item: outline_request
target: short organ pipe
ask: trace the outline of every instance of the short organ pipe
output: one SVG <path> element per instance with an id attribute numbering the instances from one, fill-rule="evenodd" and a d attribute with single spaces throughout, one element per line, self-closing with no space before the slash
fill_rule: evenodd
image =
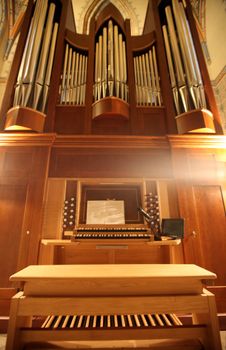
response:
<path id="1" fill-rule="evenodd" d="M 87 67 L 88 59 L 87 54 L 78 52 L 80 51 L 73 47 L 71 48 L 67 42 L 65 47 L 65 51 L 63 67 L 63 72 L 61 81 L 60 92 L 60 104 L 80 105 L 84 105 L 85 103 L 86 82 L 87 76 Z M 100 82 L 99 78 L 97 73 L 95 79 L 94 92 L 97 97 Z M 98 49 L 99 44 L 97 42 L 96 48 Z M 98 51 L 95 55 L 99 55 Z"/>
<path id="2" fill-rule="evenodd" d="M 136 91 L 136 98 L 138 106 L 150 106 L 148 105 L 157 106 L 161 106 L 162 102 L 160 83 L 160 77 L 158 71 L 157 61 L 155 49 L 154 45 L 148 51 L 135 56 L 133 60 L 134 64 L 135 81 Z"/>

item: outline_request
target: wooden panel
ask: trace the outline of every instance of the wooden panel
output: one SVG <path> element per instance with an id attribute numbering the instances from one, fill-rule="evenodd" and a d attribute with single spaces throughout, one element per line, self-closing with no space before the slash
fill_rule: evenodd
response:
<path id="1" fill-rule="evenodd" d="M 214 152 L 213 151 L 211 152 L 207 150 L 205 150 L 201 152 L 198 150 L 189 150 L 187 157 L 189 164 L 190 176 L 194 179 L 203 179 L 207 180 L 216 179 L 217 177 L 217 167 L 216 156 Z"/>
<path id="2" fill-rule="evenodd" d="M 216 284 L 219 285 L 224 285 L 226 282 L 225 272 L 226 256 L 225 257 L 226 243 L 225 236 L 226 228 L 225 209 L 221 190 L 221 186 L 193 184 L 193 186 L 188 184 L 183 184 L 183 186 L 178 186 L 178 192 L 180 211 L 181 216 L 185 218 L 185 236 L 184 241 L 185 263 L 195 263 L 208 269 L 216 273 L 218 277 Z"/>
<path id="3" fill-rule="evenodd" d="M 83 242 L 75 245 L 55 247 L 54 262 L 56 264 L 126 264 L 136 264 L 169 263 L 169 247 L 153 247 L 141 242 L 133 243 L 124 241 L 120 244 L 117 240 L 113 243 L 109 241 L 101 241 L 94 243 Z"/>
<path id="4" fill-rule="evenodd" d="M 56 264 L 106 264 L 110 262 L 108 261 L 111 261 L 110 253 L 111 253 L 109 249 L 107 250 L 102 249 L 96 250 L 95 246 L 87 243 L 88 244 L 81 244 L 80 246 L 58 247 L 55 249 L 54 262 Z"/>
<path id="5" fill-rule="evenodd" d="M 83 106 L 78 106 L 58 105 L 56 106 L 55 123 L 55 131 L 60 134 L 83 134 L 85 126 L 84 125 L 85 111 L 85 107 Z"/>
<path id="6" fill-rule="evenodd" d="M 122 250 L 116 250 L 115 253 L 115 263 L 122 264 L 126 263 L 135 264 L 150 264 L 154 263 L 156 264 L 169 263 L 169 251 L 168 247 L 153 247 L 147 246 L 144 244 L 139 244 L 139 243 L 135 246 L 129 246 L 129 249 L 124 251 Z"/>
<path id="7" fill-rule="evenodd" d="M 48 182 L 46 197 L 44 208 L 44 212 L 42 232 L 42 238 L 61 238 L 62 231 L 63 208 L 65 196 L 65 189 L 66 185 L 65 180 L 61 179 L 50 179 Z"/>
<path id="8" fill-rule="evenodd" d="M 1 181 L 0 190 L 1 205 L 0 218 L 0 245 L 1 249 L 0 260 L 0 279 L 1 287 L 5 287 L 9 286 L 9 276 L 17 270 L 17 261 L 19 252 L 18 249 L 20 245 L 22 224 L 23 224 L 23 217 L 25 206 L 27 187 L 26 183 L 12 183 L 9 179 L 3 183 Z"/>
<path id="9" fill-rule="evenodd" d="M 0 221 L 1 232 L 0 233 L 0 244 L 2 252 L 0 259 L 0 286 L 4 287 L 9 285 L 9 276 L 17 270 L 29 264 L 35 264 L 37 260 L 41 227 L 41 219 L 44 188 L 47 172 L 46 168 L 48 163 L 49 155 L 49 147 L 5 147 L 1 149 L 1 165 L 0 196 L 1 200 Z"/>
<path id="10" fill-rule="evenodd" d="M 53 149 L 50 167 L 50 177 L 97 177 L 101 178 L 118 177 L 138 178 L 145 177 L 149 178 L 152 177 L 172 177 L 172 173 L 169 150 L 143 149 L 145 150 L 133 149 L 126 150 L 122 149 L 114 150 L 110 149 L 106 150 L 102 149 L 84 150 L 86 149 Z"/>
<path id="11" fill-rule="evenodd" d="M 2 175 L 6 177 L 22 177 L 27 178 L 31 172 L 33 160 L 33 153 L 31 148 L 25 148 L 27 149 L 21 148 L 16 148 L 18 149 L 12 148 L 5 148 L 5 152 L 2 152 L 2 158 L 1 175 Z"/>
<path id="12" fill-rule="evenodd" d="M 140 108 L 142 107 L 138 108 L 137 109 L 138 118 L 140 119 L 140 123 L 142 128 L 141 134 L 144 135 L 154 135 L 159 136 L 167 134 L 166 129 L 165 112 L 165 108 L 158 107 L 152 108 L 146 107 Z"/>
<path id="13" fill-rule="evenodd" d="M 196 203 L 196 207 L 199 224 L 199 229 L 198 236 L 202 243 L 202 255 L 203 259 L 202 266 L 216 273 L 218 277 L 217 282 L 218 285 L 226 284 L 225 268 L 226 264 L 226 257 L 225 253 L 226 249 L 226 241 L 225 237 L 226 229 L 226 221 L 225 210 L 220 186 L 197 186 L 193 186 Z"/>
<path id="14" fill-rule="evenodd" d="M 30 264 L 36 264 L 38 255 L 39 243 L 41 236 L 41 232 L 43 201 L 44 192 L 47 176 L 47 169 L 49 157 L 49 148 L 43 147 L 33 147 L 33 156 L 32 171 L 29 178 L 29 185 L 27 190 L 27 194 L 26 205 L 23 219 L 22 238 L 21 242 L 19 258 L 18 263 L 18 268 L 22 268 Z"/>
<path id="15" fill-rule="evenodd" d="M 198 265 L 202 266 L 201 245 L 201 241 L 197 237 L 197 233 L 199 229 L 198 220 L 195 209 L 195 201 L 193 192 L 192 187 L 190 183 L 186 183 L 182 181 L 180 184 L 179 180 L 177 184 L 177 188 L 179 207 L 180 217 L 185 218 L 184 225 L 184 238 L 183 242 L 184 250 L 184 255 L 185 263 L 189 263 L 191 262 Z"/>
<path id="16" fill-rule="evenodd" d="M 115 135 L 130 134 L 130 125 L 129 121 L 122 118 L 117 117 L 113 116 L 108 116 L 104 118 L 97 118 L 92 121 L 92 133 L 95 134 Z"/>

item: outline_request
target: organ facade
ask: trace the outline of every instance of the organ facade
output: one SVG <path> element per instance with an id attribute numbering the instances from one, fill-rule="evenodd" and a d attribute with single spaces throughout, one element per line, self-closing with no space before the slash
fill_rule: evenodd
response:
<path id="1" fill-rule="evenodd" d="M 124 18 L 116 7 L 111 3 L 98 9 L 90 19 L 88 33 L 78 34 L 72 20 L 71 1 L 48 1 L 38 0 L 29 2 L 1 109 L 0 159 L 1 179 L 1 234 L 0 283 L 2 288 L 10 288 L 9 276 L 27 265 L 50 263 L 62 264 L 113 263 L 190 263 L 199 265 L 217 274 L 216 287 L 209 288 L 216 293 L 219 313 L 226 309 L 224 293 L 226 282 L 224 270 L 225 262 L 225 212 L 226 194 L 225 185 L 226 139 L 223 133 L 219 115 L 194 21 L 190 1 L 149 1 L 143 35 L 131 36 L 130 20 Z M 124 206 L 124 222 L 105 224 L 88 224 L 87 219 L 87 208 L 90 201 L 122 201 Z M 178 240 L 154 241 L 155 233 L 161 233 L 161 223 L 164 218 L 184 219 L 184 236 Z M 147 223 L 139 211 L 138 206 L 148 212 L 153 223 Z M 89 229 L 93 230 L 91 236 L 85 238 L 74 234 Z M 150 231 L 150 237 L 137 238 L 142 230 Z M 103 236 L 93 237 L 97 230 Z"/>

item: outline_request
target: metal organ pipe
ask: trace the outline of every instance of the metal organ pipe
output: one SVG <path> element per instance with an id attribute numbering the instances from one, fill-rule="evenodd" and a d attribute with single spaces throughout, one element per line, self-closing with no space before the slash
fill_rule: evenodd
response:
<path id="1" fill-rule="evenodd" d="M 58 29 L 58 24 L 54 22 L 54 18 L 56 5 L 53 3 L 48 4 L 47 0 L 37 0 L 35 6 L 33 16 L 31 20 L 30 26 L 18 74 L 14 98 L 13 106 L 18 106 L 29 107 L 44 112 L 48 96 L 50 78 L 51 74 L 55 49 Z"/>
<path id="2" fill-rule="evenodd" d="M 98 63 L 98 100 L 101 99 L 101 92 L 102 88 L 101 84 L 102 78 L 102 48 L 103 44 L 102 39 L 102 34 L 99 38 L 99 46 Z"/>
<path id="3" fill-rule="evenodd" d="M 180 113 L 180 107 L 179 102 L 178 89 L 177 87 L 175 74 L 173 64 L 170 47 L 168 36 L 167 28 L 165 25 L 161 28 L 163 29 L 163 34 L 165 45 L 167 59 L 169 70 L 171 84 L 176 111 L 179 116 Z"/>
<path id="4" fill-rule="evenodd" d="M 96 102 L 98 94 L 98 92 L 97 94 L 98 90 L 98 69 L 99 71 L 98 65 L 99 49 L 99 42 L 96 43 L 95 54 L 95 76 L 94 93 L 94 99 Z"/>
<path id="5" fill-rule="evenodd" d="M 149 60 L 151 73 L 152 89 L 153 93 L 152 100 L 153 98 L 153 103 L 156 107 L 157 105 L 157 92 L 155 79 L 154 68 L 152 54 L 152 50 L 149 50 Z"/>
<path id="6" fill-rule="evenodd" d="M 61 88 L 61 99 L 60 101 L 61 103 L 66 100 L 66 74 L 67 68 L 68 54 L 69 46 L 67 43 L 66 46 L 64 60 L 63 72 Z"/>
<path id="7" fill-rule="evenodd" d="M 116 24 L 114 27 L 114 60 L 115 74 L 114 81 L 116 93 L 116 97 L 119 97 L 119 82 L 120 78 L 119 73 L 119 46 L 118 31 L 118 27 Z"/>
<path id="8" fill-rule="evenodd" d="M 48 15 L 47 19 L 47 23 L 44 35 L 42 48 L 40 57 L 38 65 L 37 73 L 35 81 L 34 94 L 33 108 L 35 109 L 37 108 L 40 97 L 43 87 L 48 58 L 48 54 L 50 43 L 53 25 L 53 22 L 55 10 L 55 4 L 51 3 L 49 7 Z"/>
<path id="9" fill-rule="evenodd" d="M 103 54 L 102 71 L 102 92 L 103 98 L 106 97 L 107 79 L 107 28 L 105 28 L 107 27 L 103 28 Z"/>
<path id="10" fill-rule="evenodd" d="M 39 14 L 33 33 L 32 40 L 29 52 L 29 58 L 26 67 L 23 79 L 23 87 L 25 87 L 23 97 L 23 105 L 26 106 L 29 104 L 29 100 L 31 96 L 33 86 L 35 77 L 38 60 L 42 41 L 44 24 L 46 16 L 47 10 L 47 2 L 45 1 L 41 3 Z"/>
<path id="11" fill-rule="evenodd" d="M 183 67 L 178 45 L 176 31 L 174 25 L 172 13 L 171 9 L 168 5 L 165 10 L 168 26 L 170 41 L 172 48 L 174 64 L 176 72 L 178 87 L 183 107 L 183 111 L 186 112 L 188 111 L 188 94 Z"/>
<path id="12" fill-rule="evenodd" d="M 161 106 L 162 102 L 161 104 L 161 93 L 160 89 L 159 76 L 157 62 L 155 47 L 155 46 L 152 47 L 152 51 L 154 66 L 154 70 L 156 85 L 157 102 L 157 105 Z"/>
<path id="13" fill-rule="evenodd" d="M 160 79 L 158 71 L 156 54 L 154 44 L 151 49 L 147 52 L 139 54 L 134 57 L 134 66 L 135 78 L 136 92 L 137 104 L 141 106 L 147 106 L 152 105 L 157 106 L 161 106 L 162 102 L 160 86 Z"/>
<path id="14" fill-rule="evenodd" d="M 52 70 L 54 55 L 56 43 L 58 28 L 58 23 L 55 23 L 54 26 L 52 38 L 51 43 L 50 51 L 48 59 L 47 67 L 46 72 L 43 89 L 43 95 L 41 108 L 41 112 L 45 112 L 46 105 L 48 97 L 48 93 L 50 84 L 50 79 Z"/>
<path id="15" fill-rule="evenodd" d="M 60 95 L 60 104 L 84 105 L 85 101 L 86 82 L 87 76 L 87 66 L 88 58 L 86 54 L 78 52 L 77 49 L 66 44 L 65 50 L 62 79 L 61 78 Z M 95 78 L 94 93 L 97 95 L 100 88 L 100 79 L 98 74 L 100 74 L 99 68 Z M 96 46 L 98 50 L 96 54 L 99 55 L 99 46 L 98 42 Z"/>
<path id="16" fill-rule="evenodd" d="M 114 43 L 113 22 L 110 20 L 109 19 L 108 26 L 108 51 L 107 70 L 107 74 L 109 95 L 112 96 L 113 96 L 114 83 Z"/>
<path id="17" fill-rule="evenodd" d="M 181 14 L 185 29 L 189 47 L 190 52 L 191 50 L 192 60 L 196 74 L 197 83 L 198 85 L 196 89 L 196 96 L 199 109 L 200 108 L 206 108 L 206 101 L 205 96 L 202 79 L 200 70 L 196 53 L 190 29 L 186 16 L 184 7 L 182 3 L 180 3 L 180 14 Z"/>
<path id="18" fill-rule="evenodd" d="M 165 7 L 165 11 L 167 22 L 167 26 L 162 27 L 166 52 L 171 83 L 177 115 L 181 113 L 186 112 L 193 109 L 206 108 L 206 103 L 203 86 L 200 70 L 192 38 L 183 3 L 182 3 L 177 0 L 172 0 L 172 11 L 170 6 Z M 176 27 L 174 24 L 175 21 Z"/>
<path id="19" fill-rule="evenodd" d="M 96 101 L 109 96 L 115 96 L 123 100 L 127 101 L 128 97 L 127 77 L 126 54 L 126 48 L 122 33 L 120 33 L 119 28 L 117 24 L 113 24 L 113 20 L 109 20 L 106 27 L 103 28 L 98 37 L 96 41 L 95 66 L 94 81 L 94 101 Z"/>

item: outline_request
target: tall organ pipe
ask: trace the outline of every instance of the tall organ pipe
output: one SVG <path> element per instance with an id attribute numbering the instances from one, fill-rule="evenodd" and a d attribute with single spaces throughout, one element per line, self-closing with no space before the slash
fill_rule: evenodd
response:
<path id="1" fill-rule="evenodd" d="M 108 85 L 109 95 L 112 96 L 113 96 L 114 83 L 114 40 L 113 35 L 114 37 L 113 28 L 113 24 L 112 20 L 109 20 L 108 25 L 108 58 L 107 71 Z"/>
<path id="2" fill-rule="evenodd" d="M 95 71 L 94 76 L 94 101 L 96 101 L 109 96 L 115 96 L 126 101 L 128 100 L 127 74 L 126 59 L 126 49 L 125 42 L 117 24 L 113 24 L 113 21 L 110 19 L 105 27 L 100 31 L 98 36 L 96 39 Z"/>
<path id="3" fill-rule="evenodd" d="M 40 8 L 39 16 L 36 27 L 34 31 L 34 34 L 32 38 L 31 49 L 29 52 L 29 62 L 28 60 L 23 80 L 24 86 L 23 105 L 26 106 L 28 105 L 31 94 L 34 81 L 36 72 L 36 69 L 38 61 L 39 53 L 42 41 L 43 32 L 44 24 L 46 16 L 47 8 L 47 3 L 45 0 L 44 2 Z"/>
<path id="4" fill-rule="evenodd" d="M 151 74 L 152 87 L 153 95 L 153 100 L 155 107 L 157 104 L 157 91 L 155 79 L 154 68 L 152 54 L 152 50 L 149 50 L 149 59 Z"/>
<path id="5" fill-rule="evenodd" d="M 49 88 L 50 84 L 50 80 L 52 69 L 54 56 L 56 43 L 58 28 L 58 23 L 55 23 L 54 26 L 52 38 L 51 43 L 50 51 L 48 59 L 47 67 L 45 76 L 43 92 L 42 104 L 41 108 L 41 112 L 45 112 L 46 105 L 47 101 Z"/>
<path id="6" fill-rule="evenodd" d="M 198 86 L 196 90 L 196 94 L 197 102 L 199 108 L 206 108 L 206 102 L 203 85 L 201 74 L 195 49 L 189 25 L 186 16 L 183 4 L 181 3 L 179 4 L 180 8 L 180 14 L 181 14 L 185 29 L 188 42 L 189 49 L 191 53 L 192 57 L 192 61 L 196 73 L 196 77 Z"/>
<path id="7" fill-rule="evenodd" d="M 99 62 L 98 64 L 99 50 L 99 42 L 96 43 L 95 56 L 95 76 L 94 93 L 94 99 L 96 102 L 98 95 L 98 75 L 99 67 L 98 69 Z"/>
<path id="8" fill-rule="evenodd" d="M 180 114 L 180 108 L 178 95 L 178 91 L 175 74 L 173 64 L 170 47 L 168 36 L 167 28 L 165 24 L 162 28 L 163 32 L 164 41 L 166 50 L 166 53 L 169 70 L 171 85 L 173 93 L 173 96 L 177 114 Z"/>
<path id="9" fill-rule="evenodd" d="M 107 81 L 107 28 L 105 28 L 107 27 L 103 28 L 103 54 L 102 71 L 102 92 L 103 98 L 106 97 Z"/>
<path id="10" fill-rule="evenodd" d="M 188 93 L 185 78 L 185 74 L 184 74 L 182 62 L 180 54 L 177 40 L 176 31 L 174 25 L 172 13 L 171 9 L 168 5 L 165 10 L 170 38 L 170 43 L 171 43 L 174 61 L 177 78 L 177 79 L 179 90 L 180 95 L 183 106 L 183 109 L 186 113 L 188 110 Z"/>
<path id="11" fill-rule="evenodd" d="M 66 46 L 64 60 L 63 72 L 61 88 L 61 99 L 60 101 L 61 103 L 66 101 L 66 76 L 68 56 L 69 46 L 67 43 Z"/>
<path id="12" fill-rule="evenodd" d="M 119 97 L 120 79 L 119 66 L 119 40 L 118 27 L 116 24 L 114 27 L 114 58 L 115 76 L 115 81 L 116 97 Z"/>
<path id="13" fill-rule="evenodd" d="M 155 47 L 153 44 L 152 50 L 154 66 L 155 77 L 156 85 L 157 95 L 158 105 L 161 106 L 161 93 L 160 89 L 159 76 L 157 63 L 157 59 L 156 54 Z"/>
<path id="14" fill-rule="evenodd" d="M 45 75 L 46 68 L 47 66 L 49 49 L 50 45 L 50 42 L 52 34 L 53 22 L 55 10 L 55 4 L 51 3 L 49 8 L 46 27 L 44 35 L 42 48 L 40 57 L 38 65 L 37 73 L 35 81 L 34 96 L 33 106 L 31 106 L 35 109 L 37 108 L 40 97 L 43 87 Z"/>
<path id="15" fill-rule="evenodd" d="M 32 17 L 28 34 L 18 74 L 13 106 L 19 105 L 26 107 L 30 107 L 34 109 L 44 111 L 48 95 L 49 87 L 49 81 L 51 74 L 54 55 L 58 28 L 58 24 L 54 22 L 54 17 L 56 5 L 52 2 L 48 7 L 48 1 L 44 0 L 37 0 L 34 6 L 34 12 Z"/>
<path id="16" fill-rule="evenodd" d="M 185 29 L 183 25 L 178 2 L 173 0 L 172 3 L 175 21 L 176 21 L 178 37 L 179 37 L 179 41 L 181 46 L 181 50 L 186 74 L 188 87 L 191 95 L 192 101 L 195 107 L 196 109 L 197 107 L 196 99 L 195 97 L 193 89 L 194 86 L 197 86 L 197 80 L 194 67 L 192 60 L 191 52 L 189 49 Z"/>
<path id="17" fill-rule="evenodd" d="M 167 26 L 162 26 L 163 33 L 169 70 L 175 105 L 176 107 L 177 114 L 193 109 L 206 108 L 206 103 L 203 85 L 199 66 L 188 22 L 183 4 L 177 0 L 172 0 L 172 13 L 170 5 L 166 7 L 165 10 L 167 22 Z M 182 103 L 180 103 L 177 89 L 179 93 Z M 176 25 L 174 27 L 174 20 Z"/>
<path id="18" fill-rule="evenodd" d="M 22 58 L 21 62 L 17 79 L 16 87 L 14 97 L 14 101 L 13 106 L 15 106 L 20 105 L 22 97 L 21 92 L 22 94 L 21 88 L 22 90 L 22 83 L 25 66 L 26 59 L 27 55 L 28 48 L 29 46 L 32 29 L 33 23 L 33 17 L 31 20 L 31 24 L 29 30 L 26 42 L 25 47 Z"/>

